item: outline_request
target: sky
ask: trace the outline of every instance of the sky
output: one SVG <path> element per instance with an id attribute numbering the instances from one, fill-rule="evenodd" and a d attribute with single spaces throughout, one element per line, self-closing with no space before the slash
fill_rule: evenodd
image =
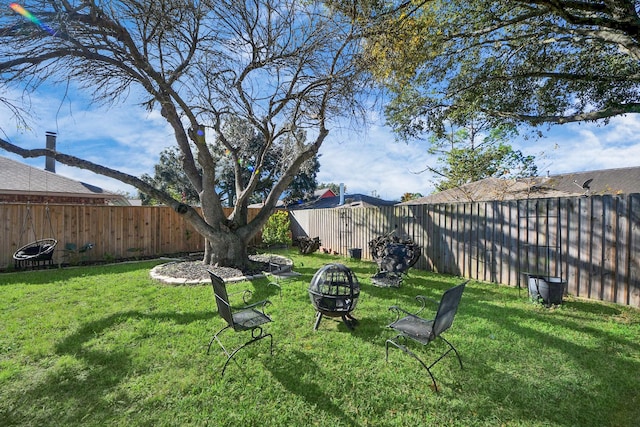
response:
<path id="1" fill-rule="evenodd" d="M 32 115 L 27 129 L 18 128 L 14 119 L 0 106 L 0 136 L 24 148 L 45 148 L 45 132 L 57 132 L 57 151 L 77 156 L 137 176 L 144 173 L 151 174 L 162 150 L 175 144 L 172 130 L 157 111 L 148 112 L 132 101 L 110 107 L 93 105 L 79 93 L 44 90 L 29 95 Z M 383 124 L 383 119 L 372 113 L 370 126 L 360 129 L 331 129 L 320 150 L 320 169 L 317 179 L 319 183 L 344 183 L 349 194 L 375 195 L 383 199 L 399 201 L 405 192 L 427 195 L 433 192 L 435 176 L 429 172 L 419 173 L 429 166 L 436 166 L 435 158 L 427 153 L 426 141 L 397 142 L 390 129 Z M 584 124 L 571 124 L 552 127 L 542 139 L 510 141 L 514 149 L 520 150 L 526 155 L 534 155 L 541 175 L 556 174 L 614 168 L 640 166 L 640 114 L 613 118 L 608 125 Z M 137 195 L 137 189 L 106 177 L 58 163 L 55 173 L 100 187 L 106 190 Z M 0 150 L 0 155 L 24 162 L 35 167 L 44 168 L 45 158 L 28 159 Z M 8 93 L 5 97 L 18 99 L 22 93 Z"/>

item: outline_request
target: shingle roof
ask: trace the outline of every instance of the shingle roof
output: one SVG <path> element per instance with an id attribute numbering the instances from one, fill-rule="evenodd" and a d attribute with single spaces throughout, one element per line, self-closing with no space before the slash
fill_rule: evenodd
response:
<path id="1" fill-rule="evenodd" d="M 588 195 L 610 195 L 640 193 L 640 167 L 630 167 L 563 174 L 545 177 L 536 177 L 516 180 L 510 179 L 489 178 L 463 185 L 459 187 L 402 203 L 402 205 L 448 203 L 479 201 L 508 200 L 557 197 L 566 197 Z"/>
<path id="2" fill-rule="evenodd" d="M 290 206 L 290 209 L 320 209 L 340 207 L 359 207 L 382 206 L 393 206 L 398 202 L 388 201 L 374 197 L 361 194 L 352 194 L 350 195 L 344 195 L 344 204 L 340 206 L 340 196 L 321 198 L 299 205 Z"/>
<path id="3" fill-rule="evenodd" d="M 540 178 L 538 185 L 543 187 L 577 194 L 608 195 L 640 193 L 640 167 L 634 167 L 610 169 L 571 173 Z M 581 188 L 584 183 L 587 183 L 588 188 Z"/>
<path id="4" fill-rule="evenodd" d="M 60 194 L 87 197 L 119 198 L 122 196 L 103 190 L 102 188 L 78 181 L 41 169 L 36 168 L 14 160 L 0 156 L 0 192 L 6 194 L 10 193 L 17 194 Z"/>

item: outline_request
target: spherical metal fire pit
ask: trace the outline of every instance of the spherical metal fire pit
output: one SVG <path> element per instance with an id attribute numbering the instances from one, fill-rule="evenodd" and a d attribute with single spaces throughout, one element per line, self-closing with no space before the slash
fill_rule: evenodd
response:
<path id="1" fill-rule="evenodd" d="M 342 264 L 335 263 L 326 265 L 318 270 L 311 281 L 308 290 L 311 302 L 317 312 L 314 330 L 317 330 L 323 315 L 331 317 L 341 317 L 346 326 L 352 330 L 357 320 L 350 314 L 356 307 L 360 291 L 360 286 L 356 276 L 349 268 Z"/>

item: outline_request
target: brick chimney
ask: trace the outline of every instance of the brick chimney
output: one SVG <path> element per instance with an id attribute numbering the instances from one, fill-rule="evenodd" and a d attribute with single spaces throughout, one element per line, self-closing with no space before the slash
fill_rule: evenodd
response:
<path id="1" fill-rule="evenodd" d="M 56 138 L 57 136 L 55 132 L 46 131 L 46 148 L 55 151 L 56 149 Z M 55 158 L 48 156 L 46 156 L 45 166 L 45 170 L 50 172 L 55 173 Z"/>

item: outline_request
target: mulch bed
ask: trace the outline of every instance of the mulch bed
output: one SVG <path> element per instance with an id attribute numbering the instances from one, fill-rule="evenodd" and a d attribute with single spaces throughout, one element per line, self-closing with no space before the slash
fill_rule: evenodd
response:
<path id="1" fill-rule="evenodd" d="M 191 281 L 198 280 L 207 281 L 211 280 L 207 271 L 208 269 L 220 277 L 226 280 L 236 278 L 261 274 L 264 271 L 269 271 L 269 262 L 284 266 L 291 265 L 292 261 L 279 255 L 263 254 L 257 255 L 249 255 L 250 262 L 250 266 L 244 270 L 228 267 L 219 267 L 210 265 L 206 265 L 200 260 L 185 260 L 170 262 L 155 268 L 156 273 L 163 276 Z"/>

